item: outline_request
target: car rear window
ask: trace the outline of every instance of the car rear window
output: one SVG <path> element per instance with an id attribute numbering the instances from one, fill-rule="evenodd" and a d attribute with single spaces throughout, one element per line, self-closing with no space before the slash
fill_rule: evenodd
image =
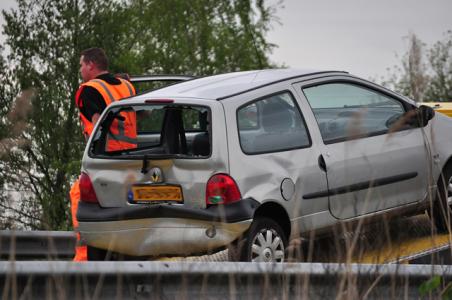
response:
<path id="1" fill-rule="evenodd" d="M 111 109 L 106 113 L 91 143 L 90 152 L 93 156 L 122 157 L 144 155 L 156 157 L 160 156 L 191 157 L 205 157 L 210 156 L 211 149 L 210 144 L 210 110 L 206 107 L 174 104 L 168 105 L 157 104 L 159 105 L 142 105 L 122 106 Z"/>

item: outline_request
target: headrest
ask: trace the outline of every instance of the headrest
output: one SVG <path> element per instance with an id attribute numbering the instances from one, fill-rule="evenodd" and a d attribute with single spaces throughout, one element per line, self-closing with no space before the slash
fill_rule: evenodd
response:
<path id="1" fill-rule="evenodd" d="M 292 125 L 293 118 L 289 109 L 289 105 L 285 105 L 281 100 L 277 99 L 272 99 L 263 106 L 262 113 L 262 124 L 266 132 L 268 132 L 289 130 Z"/>

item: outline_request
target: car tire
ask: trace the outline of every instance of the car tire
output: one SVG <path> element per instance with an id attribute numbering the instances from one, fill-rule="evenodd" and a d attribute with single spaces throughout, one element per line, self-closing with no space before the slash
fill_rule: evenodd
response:
<path id="1" fill-rule="evenodd" d="M 87 246 L 87 257 L 88 261 L 102 261 L 109 260 L 109 258 L 108 251 L 101 249 L 89 246 Z"/>
<path id="2" fill-rule="evenodd" d="M 452 223 L 452 213 L 451 209 L 452 201 L 452 164 L 448 164 L 444 169 L 439 179 L 438 179 L 436 196 L 433 203 L 432 208 L 434 210 L 429 212 L 430 217 L 433 218 L 434 223 L 436 227 L 437 233 L 446 233 L 450 230 Z"/>
<path id="3" fill-rule="evenodd" d="M 235 241 L 229 248 L 229 259 L 233 261 L 262 262 L 284 262 L 286 258 L 287 238 L 280 225 L 270 218 L 262 217 L 257 217 L 252 223 L 249 229 L 244 236 Z"/>

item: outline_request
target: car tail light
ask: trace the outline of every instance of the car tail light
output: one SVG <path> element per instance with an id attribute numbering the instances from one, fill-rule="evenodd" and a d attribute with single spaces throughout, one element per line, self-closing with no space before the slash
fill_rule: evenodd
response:
<path id="1" fill-rule="evenodd" d="M 87 173 L 82 172 L 80 177 L 79 179 L 80 197 L 80 201 L 91 203 L 98 203 L 98 200 L 94 189 L 91 181 Z"/>
<path id="2" fill-rule="evenodd" d="M 209 179 L 207 183 L 206 190 L 206 204 L 210 205 L 213 204 L 227 204 L 235 202 L 241 200 L 241 195 L 238 187 L 233 178 L 226 174 L 216 174 Z"/>

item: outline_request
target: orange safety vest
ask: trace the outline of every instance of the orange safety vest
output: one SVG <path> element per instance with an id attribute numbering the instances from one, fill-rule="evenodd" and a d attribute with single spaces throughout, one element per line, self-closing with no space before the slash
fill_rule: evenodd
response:
<path id="1" fill-rule="evenodd" d="M 136 124 L 136 115 L 134 111 L 129 112 L 121 112 L 120 115 L 124 118 L 123 120 L 115 119 L 111 125 L 107 141 L 107 151 L 115 151 L 136 148 L 137 141 Z M 122 83 L 119 85 L 112 85 L 100 79 L 94 79 L 82 84 L 76 94 L 76 103 L 78 107 L 81 107 L 80 95 L 83 87 L 88 86 L 95 88 L 102 96 L 107 106 L 111 104 L 112 102 L 121 100 L 121 99 L 135 95 L 135 90 L 132 84 L 126 80 L 118 78 Z M 80 113 L 80 118 L 84 134 L 87 136 L 91 135 L 95 125 Z"/>

